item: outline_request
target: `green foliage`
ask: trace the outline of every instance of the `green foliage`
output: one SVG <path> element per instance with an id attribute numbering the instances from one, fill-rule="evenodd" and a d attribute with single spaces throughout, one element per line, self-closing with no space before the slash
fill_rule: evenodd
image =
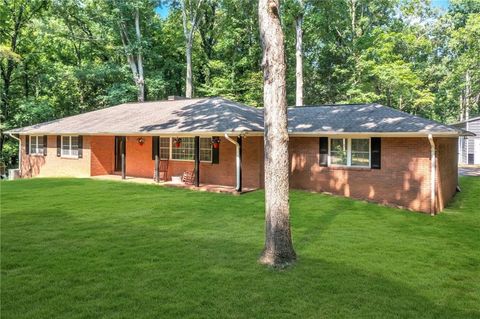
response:
<path id="1" fill-rule="evenodd" d="M 290 105 L 295 102 L 295 16 L 304 14 L 304 80 L 306 104 L 377 102 L 412 113 L 447 122 L 458 120 L 461 110 L 459 100 L 467 93 L 466 73 L 471 77 L 469 103 L 471 115 L 480 112 L 480 2 L 476 0 L 452 0 L 446 13 L 433 10 L 428 0 L 356 0 L 305 0 L 303 12 L 297 0 L 286 0 L 281 11 L 285 38 L 287 69 L 287 94 Z M 7 1 L 0 9 L 1 130 L 75 114 L 136 100 L 136 88 L 125 52 L 142 52 L 143 57 L 147 100 L 159 100 L 171 95 L 185 95 L 185 45 L 181 13 L 175 1 L 161 3 L 170 7 L 168 16 L 162 19 L 154 12 L 160 1 L 147 0 L 30 1 Z M 254 106 L 262 106 L 263 81 L 261 66 L 262 53 L 259 41 L 257 2 L 252 0 L 204 0 L 199 12 L 199 23 L 193 46 L 194 95 L 199 96 L 222 96 Z M 132 27 L 126 30 L 131 43 L 124 48 L 120 35 L 120 22 L 131 24 L 136 7 L 140 13 L 141 41 L 137 41 Z M 2 149 L 5 136 L 1 134 Z"/>

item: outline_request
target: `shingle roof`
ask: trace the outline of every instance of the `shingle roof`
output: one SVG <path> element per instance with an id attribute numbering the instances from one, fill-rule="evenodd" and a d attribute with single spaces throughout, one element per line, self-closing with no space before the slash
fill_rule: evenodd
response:
<path id="1" fill-rule="evenodd" d="M 120 105 L 82 114 L 8 131 L 12 133 L 45 134 L 51 133 L 66 134 L 72 133 L 85 134 L 131 134 L 140 133 L 147 134 L 203 132 L 230 132 L 253 131 L 263 131 L 263 111 L 221 98 L 206 98 L 204 99 L 186 99 L 180 100 L 122 104 Z"/>
<path id="2" fill-rule="evenodd" d="M 430 120 L 416 116 L 388 107 L 377 104 L 350 104 L 348 105 L 332 105 L 312 106 L 289 108 L 289 131 L 299 133 L 321 132 L 338 133 L 443 133 L 461 134 L 462 130 L 455 128 Z"/>
<path id="3" fill-rule="evenodd" d="M 222 98 L 204 98 L 138 103 L 129 103 L 35 125 L 8 131 L 10 133 L 33 134 L 114 134 L 118 135 L 135 134 L 171 134 L 238 132 L 263 132 L 263 110 L 254 108 Z M 399 133 L 466 134 L 466 131 L 442 124 L 377 104 L 357 104 L 353 105 L 328 105 L 288 108 L 289 133 L 305 134 L 310 133 Z"/>

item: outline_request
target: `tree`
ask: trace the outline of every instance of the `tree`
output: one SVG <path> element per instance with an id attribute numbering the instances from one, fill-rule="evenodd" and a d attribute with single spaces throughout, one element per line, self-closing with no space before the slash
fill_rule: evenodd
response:
<path id="1" fill-rule="evenodd" d="M 192 62 L 192 50 L 193 42 L 195 31 L 197 27 L 198 21 L 198 16 L 202 2 L 202 0 L 180 0 L 181 5 L 183 28 L 186 44 L 186 83 L 185 94 L 187 98 L 191 98 L 193 94 Z"/>
<path id="2" fill-rule="evenodd" d="M 295 19 L 296 39 L 295 53 L 296 59 L 296 106 L 304 106 L 303 95 L 303 51 L 302 47 L 303 41 L 303 31 L 302 24 L 303 26 L 304 5 L 303 0 L 298 0 L 298 4 L 299 8 Z"/>
<path id="3" fill-rule="evenodd" d="M 45 0 L 27 1 L 4 1 L 1 7 L 0 12 L 1 23 L 0 24 L 0 70 L 2 83 L 1 96 L 0 121 L 0 151 L 3 150 L 4 139 L 3 130 L 5 122 L 9 121 L 13 113 L 12 104 L 11 87 L 16 79 L 12 76 L 19 65 L 21 60 L 21 55 L 20 40 L 25 29 L 30 21 L 44 9 L 47 3 Z"/>
<path id="4" fill-rule="evenodd" d="M 140 0 L 132 4 L 120 0 L 114 2 L 114 4 L 118 13 L 118 26 L 122 43 L 128 63 L 132 72 L 133 78 L 138 90 L 138 102 L 145 102 L 145 84 L 143 63 L 142 42 L 142 36 L 140 26 L 140 12 L 139 8 L 141 4 Z M 134 33 L 135 41 L 130 40 L 130 33 Z M 133 28 L 134 32 L 128 30 Z"/>
<path id="5" fill-rule="evenodd" d="M 264 152 L 265 156 L 265 214 L 266 224 L 265 245 L 260 259 L 261 263 L 274 266 L 283 266 L 293 262 L 296 258 L 291 237 L 289 209 L 289 167 L 287 117 L 286 78 L 286 67 L 284 53 L 284 38 L 279 15 L 279 0 L 260 0 L 258 8 L 260 36 L 263 52 L 262 66 L 264 75 L 264 114 L 265 136 L 264 140 L 265 146 Z"/>
<path id="6" fill-rule="evenodd" d="M 199 32 L 201 43 L 194 43 L 193 52 L 194 57 L 193 64 L 203 66 L 194 68 L 194 77 L 197 81 L 196 92 L 203 96 L 221 96 L 253 106 L 261 106 L 263 98 L 262 73 L 260 67 L 262 56 L 258 31 L 258 2 L 249 0 L 228 0 L 218 1 L 208 0 L 202 6 L 202 16 L 209 16 L 199 21 Z M 215 16 L 212 8 L 210 3 L 216 3 Z M 212 35 L 215 40 L 211 44 Z M 209 44 L 203 42 L 208 39 Z M 207 48 L 211 47 L 211 51 Z"/>

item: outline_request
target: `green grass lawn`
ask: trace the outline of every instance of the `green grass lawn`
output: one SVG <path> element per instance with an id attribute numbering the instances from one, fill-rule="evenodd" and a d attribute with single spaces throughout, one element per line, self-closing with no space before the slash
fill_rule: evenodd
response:
<path id="1" fill-rule="evenodd" d="M 462 191 L 444 212 L 435 217 L 342 198 L 296 191 L 291 193 L 292 233 L 299 262 L 287 270 L 276 271 L 256 263 L 263 245 L 263 192 L 256 192 L 238 196 L 198 192 L 147 185 L 80 179 L 35 179 L 1 183 L 1 318 L 170 318 L 174 317 L 207 318 L 480 318 L 480 178 L 461 179 Z"/>

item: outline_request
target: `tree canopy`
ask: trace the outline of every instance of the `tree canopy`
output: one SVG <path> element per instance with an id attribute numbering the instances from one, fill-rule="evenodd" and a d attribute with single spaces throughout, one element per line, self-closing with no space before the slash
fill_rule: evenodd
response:
<path id="1" fill-rule="evenodd" d="M 301 9 L 303 16 L 303 54 L 304 104 L 376 102 L 408 112 L 447 123 L 464 118 L 466 110 L 471 114 L 480 113 L 480 0 L 452 0 L 446 11 L 433 8 L 428 0 L 305 0 L 300 9 L 298 0 L 284 0 L 280 12 L 285 36 L 287 71 L 287 97 L 289 105 L 295 104 L 295 21 Z M 159 100 L 171 95 L 185 95 L 186 51 L 181 2 L 152 0 L 4 0 L 0 6 L 1 130 L 31 124 L 136 100 L 138 96 L 137 81 L 127 57 L 142 55 L 145 100 Z M 263 90 L 257 0 L 205 0 L 199 2 L 198 25 L 192 41 L 193 96 L 221 96 L 253 106 L 262 106 Z M 16 153 L 16 144 L 1 136 L 2 160 L 10 164 Z M 139 14 L 140 38 L 136 37 L 134 23 L 137 10 Z M 159 6 L 169 6 L 168 15 L 162 18 L 157 12 Z M 122 43 L 122 23 L 131 42 Z"/>

